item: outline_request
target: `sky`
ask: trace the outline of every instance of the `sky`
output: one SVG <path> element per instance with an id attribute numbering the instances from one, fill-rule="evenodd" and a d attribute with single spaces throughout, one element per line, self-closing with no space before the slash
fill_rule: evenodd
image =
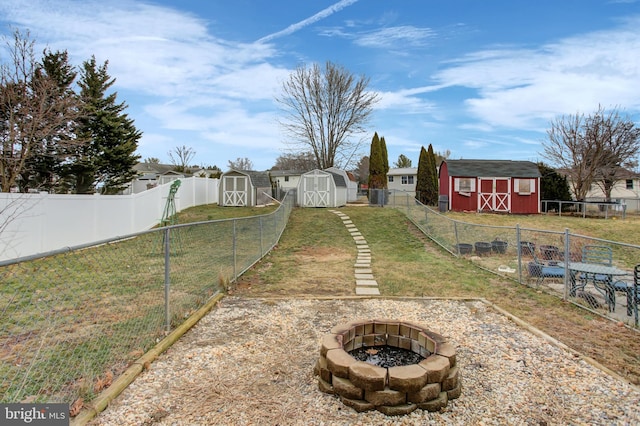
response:
<path id="1" fill-rule="evenodd" d="M 385 137 L 391 167 L 402 153 L 417 167 L 420 149 L 431 144 L 437 153 L 450 152 L 451 159 L 500 159 L 544 161 L 542 145 L 551 121 L 564 115 L 595 112 L 599 107 L 616 108 L 640 125 L 640 0 L 205 0 L 159 1 L 117 0 L 0 0 L 0 33 L 9 41 L 14 30 L 29 31 L 39 54 L 44 49 L 67 51 L 73 64 L 79 66 L 94 55 L 99 64 L 108 60 L 108 73 L 117 80 L 112 87 L 142 134 L 137 152 L 142 159 L 157 158 L 163 163 L 171 163 L 168 153 L 183 145 L 195 151 L 191 164 L 228 169 L 228 162 L 247 157 L 257 170 L 267 170 L 291 148 L 277 120 L 284 115 L 274 99 L 281 93 L 282 85 L 296 67 L 332 61 L 357 76 L 370 78 L 368 89 L 380 95 L 364 134 L 353 140 L 362 143 L 355 160 L 368 153 L 374 132 Z M 7 62 L 6 51 L 0 50 L 0 62 Z M 351 169 L 354 163 L 339 165 Z"/>

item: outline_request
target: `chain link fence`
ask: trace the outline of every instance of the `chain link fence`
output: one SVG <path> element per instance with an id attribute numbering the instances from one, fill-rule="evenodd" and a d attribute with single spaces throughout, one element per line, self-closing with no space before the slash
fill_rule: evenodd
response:
<path id="1" fill-rule="evenodd" d="M 197 310 L 271 250 L 278 241 L 286 225 L 296 199 L 286 195 L 279 208 L 272 213 L 259 216 L 176 225 L 20 259 L 0 262 L 1 295 L 0 300 L 0 401 L 4 403 L 29 402 L 72 403 L 79 398 L 89 401 L 130 365 Z"/>
<path id="2" fill-rule="evenodd" d="M 411 194 L 398 191 L 386 191 L 385 206 L 399 209 L 428 237 L 455 256 L 468 259 L 476 266 L 521 283 L 547 292 L 597 313 L 635 327 L 639 326 L 638 305 L 640 297 L 640 246 L 575 234 L 567 229 L 563 232 L 513 227 L 474 224 L 450 219 L 444 214 L 421 204 Z"/>

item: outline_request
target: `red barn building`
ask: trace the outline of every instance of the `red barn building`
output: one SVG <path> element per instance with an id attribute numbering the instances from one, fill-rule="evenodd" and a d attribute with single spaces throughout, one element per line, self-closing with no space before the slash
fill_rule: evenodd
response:
<path id="1" fill-rule="evenodd" d="M 444 160 L 441 164 L 439 170 L 439 201 L 441 211 L 446 202 L 448 210 L 459 211 L 498 212 L 520 214 L 533 214 L 540 213 L 540 173 L 536 164 L 528 161 L 494 160 Z"/>

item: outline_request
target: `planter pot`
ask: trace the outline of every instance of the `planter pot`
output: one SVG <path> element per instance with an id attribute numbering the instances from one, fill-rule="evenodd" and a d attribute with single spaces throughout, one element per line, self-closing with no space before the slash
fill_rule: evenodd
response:
<path id="1" fill-rule="evenodd" d="M 504 254 L 506 251 L 508 244 L 508 242 L 499 240 L 495 240 L 491 242 L 492 250 L 492 251 L 497 253 Z"/>
<path id="2" fill-rule="evenodd" d="M 462 255 L 465 254 L 470 254 L 472 251 L 473 247 L 471 244 L 467 244 L 461 243 L 462 244 L 457 244 L 453 247 L 458 253 Z"/>
<path id="3" fill-rule="evenodd" d="M 486 242 L 476 242 L 475 245 L 475 251 L 477 255 L 481 256 L 486 255 L 491 253 L 492 247 L 492 243 Z"/>

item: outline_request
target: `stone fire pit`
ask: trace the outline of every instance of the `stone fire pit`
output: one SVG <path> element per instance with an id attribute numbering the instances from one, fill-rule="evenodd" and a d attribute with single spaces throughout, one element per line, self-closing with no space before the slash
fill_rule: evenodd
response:
<path id="1" fill-rule="evenodd" d="M 321 391 L 339 396 L 343 403 L 359 412 L 375 409 L 387 415 L 404 415 L 418 409 L 437 411 L 446 406 L 449 400 L 457 398 L 461 395 L 461 375 L 457 365 L 455 348 L 443 337 L 426 329 L 423 325 L 410 322 L 394 320 L 361 320 L 335 326 L 330 333 L 322 338 L 319 358 L 314 369 Z M 349 352 L 365 347 L 383 347 L 386 346 L 405 349 L 420 355 L 424 359 L 417 363 L 385 368 L 366 362 L 357 360 Z"/>

